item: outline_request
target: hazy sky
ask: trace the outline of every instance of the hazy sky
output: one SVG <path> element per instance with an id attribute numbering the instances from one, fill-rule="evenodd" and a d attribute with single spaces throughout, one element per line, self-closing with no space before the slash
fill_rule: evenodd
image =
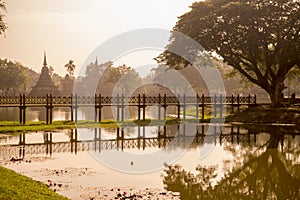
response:
<path id="1" fill-rule="evenodd" d="M 188 7 L 196 0 L 29 0 L 25 1 L 15 0 L 6 0 L 7 11 L 5 20 L 9 27 L 8 31 L 4 35 L 0 35 L 0 57 L 20 62 L 25 65 L 39 72 L 41 68 L 43 60 L 43 52 L 46 51 L 48 64 L 54 67 L 55 71 L 63 76 L 66 72 L 64 66 L 69 59 L 73 59 L 78 69 L 93 50 L 103 42 L 116 35 L 131 30 L 142 28 L 159 28 L 171 30 L 177 21 L 177 17 L 190 10 Z M 129 65 L 136 65 L 151 64 L 152 60 L 152 56 L 159 52 L 147 52 L 138 58 L 145 60 L 136 61 L 130 60 L 136 56 L 129 56 L 127 60 L 123 59 L 120 63 L 125 62 Z"/>

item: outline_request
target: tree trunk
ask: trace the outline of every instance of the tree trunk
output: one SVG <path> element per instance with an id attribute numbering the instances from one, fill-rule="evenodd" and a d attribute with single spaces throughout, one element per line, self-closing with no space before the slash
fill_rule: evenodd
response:
<path id="1" fill-rule="evenodd" d="M 282 107 L 283 103 L 282 105 L 283 97 L 282 92 L 284 88 L 282 84 L 283 83 L 276 83 L 275 86 L 271 87 L 269 91 L 268 92 L 269 95 L 271 100 L 271 107 L 277 108 L 278 107 Z"/>

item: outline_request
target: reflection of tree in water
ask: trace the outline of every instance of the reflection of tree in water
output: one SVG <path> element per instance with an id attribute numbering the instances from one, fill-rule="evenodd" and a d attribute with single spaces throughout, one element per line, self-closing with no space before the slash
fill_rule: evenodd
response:
<path id="1" fill-rule="evenodd" d="M 291 146 L 283 149 L 281 153 L 278 149 L 279 143 L 283 140 L 283 135 L 271 134 L 269 141 L 264 145 L 258 149 L 253 147 L 243 147 L 240 149 L 228 146 L 227 149 L 231 151 L 234 157 L 234 162 L 231 166 L 231 170 L 227 169 L 224 177 L 213 186 L 212 182 L 216 175 L 216 167 L 210 167 L 210 168 L 198 166 L 196 169 L 196 174 L 186 171 L 177 165 L 173 166 L 166 166 L 163 181 L 167 190 L 180 192 L 182 199 L 300 199 L 300 162 L 299 164 L 300 149 L 298 145 Z"/>

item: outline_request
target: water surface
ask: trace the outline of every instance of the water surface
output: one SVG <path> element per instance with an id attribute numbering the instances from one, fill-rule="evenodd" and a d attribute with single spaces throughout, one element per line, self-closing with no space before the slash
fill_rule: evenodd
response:
<path id="1" fill-rule="evenodd" d="M 225 183 L 219 184 L 220 180 L 225 182 L 224 175 L 239 169 L 244 171 L 246 175 L 239 174 L 237 178 L 244 177 L 252 181 L 251 176 L 247 176 L 256 165 L 265 166 L 272 171 L 273 166 L 279 174 L 284 173 L 286 177 L 292 177 L 295 185 L 299 184 L 300 173 L 299 169 L 300 163 L 300 136 L 294 133 L 290 127 L 285 131 L 274 127 L 271 132 L 242 128 L 228 125 L 224 126 L 205 124 L 188 124 L 186 125 L 150 126 L 146 127 L 121 127 L 117 129 L 97 128 L 88 129 L 84 128 L 71 130 L 63 130 L 56 132 L 34 132 L 16 136 L 4 135 L 0 137 L 0 156 L 1 164 L 39 180 L 45 182 L 50 178 L 70 186 L 76 184 L 82 187 L 92 187 L 96 186 L 113 187 L 131 186 L 137 188 L 161 188 L 166 187 L 171 190 L 178 190 L 184 186 L 177 182 L 174 186 L 174 181 L 179 173 L 175 168 L 170 169 L 177 173 L 172 175 L 164 166 L 164 162 L 173 166 L 177 164 L 188 172 L 197 173 L 196 167 L 200 165 L 204 167 L 213 167 L 216 176 L 209 180 L 212 185 L 223 187 Z M 255 192 L 249 185 L 241 190 L 248 189 L 249 195 Z M 251 159 L 255 160 L 254 167 L 248 163 Z M 258 189 L 262 183 L 254 181 Z M 289 180 L 281 177 L 277 182 Z M 280 161 L 273 162 L 278 156 Z M 196 193 L 200 191 L 192 191 Z"/>

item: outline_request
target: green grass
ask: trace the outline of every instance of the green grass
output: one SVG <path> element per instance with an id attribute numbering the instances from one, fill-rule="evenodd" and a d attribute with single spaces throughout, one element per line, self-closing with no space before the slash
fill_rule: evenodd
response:
<path id="1" fill-rule="evenodd" d="M 74 128 L 75 126 L 75 124 L 73 122 L 69 121 L 57 121 L 52 123 L 54 124 L 51 125 L 44 122 L 28 122 L 24 125 L 17 122 L 3 121 L 1 121 L 0 124 L 0 133 L 22 133 L 32 131 L 51 131 L 59 129 L 63 129 Z"/>
<path id="2" fill-rule="evenodd" d="M 18 200 L 19 199 L 48 199 L 46 200 L 50 199 L 54 200 L 67 199 L 67 198 L 57 194 L 51 190 L 44 184 L 40 182 L 32 180 L 32 179 L 19 174 L 13 171 L 0 166 L 0 199 L 6 199 L 4 200 L 14 199 Z"/>
<path id="3" fill-rule="evenodd" d="M 168 118 L 165 120 L 152 119 L 138 120 L 126 120 L 123 122 L 118 122 L 114 120 L 103 120 L 101 123 L 92 121 L 82 120 L 75 123 L 71 121 L 55 121 L 51 125 L 44 122 L 28 122 L 24 125 L 17 122 L 5 121 L 0 121 L 0 133 L 22 133 L 38 131 L 53 131 L 61 129 L 86 128 L 101 127 L 115 128 L 119 126 L 152 126 L 176 124 L 185 123 L 212 122 L 220 122 L 224 121 L 225 116 L 225 122 L 259 123 L 287 123 L 300 124 L 300 108 L 273 108 L 255 107 L 253 108 L 241 108 L 240 112 L 236 111 L 234 113 L 230 113 L 231 109 L 227 109 L 226 114 L 224 113 L 222 118 L 212 116 L 210 112 L 207 112 L 204 119 L 184 119 Z M 195 108 L 191 108 L 186 110 L 186 114 L 191 116 L 195 116 Z M 199 117 L 201 117 L 201 108 L 199 111 Z"/>
<path id="4" fill-rule="evenodd" d="M 226 122 L 237 122 L 246 123 L 265 124 L 275 123 L 279 124 L 281 123 L 284 124 L 300 124 L 300 108 L 296 108 L 286 107 L 280 108 L 260 107 L 255 107 L 251 108 L 248 108 L 238 113 L 239 112 L 237 112 L 226 117 Z"/>
<path id="5" fill-rule="evenodd" d="M 42 131 L 53 131 L 61 129 L 85 128 L 102 127 L 115 128 L 121 125 L 124 126 L 146 126 L 151 125 L 151 126 L 168 124 L 177 124 L 181 122 L 181 119 L 167 118 L 166 121 L 162 120 L 155 119 L 135 120 L 127 120 L 123 122 L 118 122 L 114 120 L 103 120 L 102 122 L 98 122 L 82 120 L 76 123 L 71 121 L 56 121 L 51 124 L 47 124 L 44 122 L 28 122 L 25 124 L 21 124 L 17 122 L 9 121 L 0 121 L 0 133 L 16 133 L 16 134 L 29 132 Z"/>
<path id="6" fill-rule="evenodd" d="M 220 109 L 218 108 L 216 109 L 217 115 L 215 118 L 214 113 L 214 109 L 210 107 L 206 107 L 205 110 L 204 115 L 204 119 L 207 120 L 217 118 L 221 117 L 220 116 Z M 197 108 L 194 107 L 186 109 L 186 115 L 189 116 L 196 117 L 196 109 Z M 230 115 L 231 113 L 231 108 L 227 107 L 226 111 L 223 107 L 222 116 L 223 117 L 225 117 Z M 201 118 L 202 116 L 202 108 L 199 107 L 198 110 L 198 117 Z M 183 115 L 183 111 L 181 111 L 180 114 Z"/>

